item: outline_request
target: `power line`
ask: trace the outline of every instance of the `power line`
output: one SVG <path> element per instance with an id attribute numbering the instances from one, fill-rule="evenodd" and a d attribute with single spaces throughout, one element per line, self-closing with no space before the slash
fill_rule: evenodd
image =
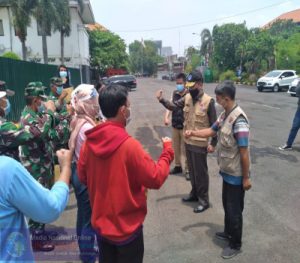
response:
<path id="1" fill-rule="evenodd" d="M 266 9 L 282 5 L 286 3 L 291 2 L 290 0 L 279 3 L 270 5 L 260 8 L 259 8 L 244 12 L 233 15 L 227 17 L 214 19 L 204 21 L 196 23 L 186 24 L 168 27 L 164 27 L 156 28 L 141 30 L 113 30 L 114 32 L 119 33 L 136 33 L 151 32 L 155 31 L 172 30 L 180 28 L 189 27 L 197 25 L 207 24 L 208 23 L 221 21 L 239 16 L 248 14 L 260 11 Z"/>

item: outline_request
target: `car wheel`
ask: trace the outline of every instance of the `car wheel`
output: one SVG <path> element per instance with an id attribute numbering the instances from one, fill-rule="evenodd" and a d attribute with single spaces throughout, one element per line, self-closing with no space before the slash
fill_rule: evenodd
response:
<path id="1" fill-rule="evenodd" d="M 261 87 L 257 87 L 258 91 L 261 92 L 263 91 L 263 88 Z"/>
<path id="2" fill-rule="evenodd" d="M 273 92 L 278 92 L 279 90 L 279 85 L 277 84 L 275 84 L 273 88 Z"/>

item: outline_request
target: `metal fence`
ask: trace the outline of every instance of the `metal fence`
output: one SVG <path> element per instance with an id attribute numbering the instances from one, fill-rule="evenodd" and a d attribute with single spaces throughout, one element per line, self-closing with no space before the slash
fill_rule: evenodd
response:
<path id="1" fill-rule="evenodd" d="M 29 82 L 36 81 L 40 81 L 45 85 L 43 86 L 49 87 L 50 78 L 58 74 L 57 70 L 57 66 L 53 65 L 48 65 L 30 62 L 14 60 L 0 57 L 0 80 L 6 81 L 8 89 L 14 90 L 16 94 L 10 99 L 12 106 L 11 112 L 8 117 L 9 120 L 18 121 L 21 113 L 25 105 L 24 92 L 25 87 Z M 71 78 L 70 82 L 73 86 L 77 86 L 80 82 L 80 73 L 79 69 L 69 68 Z M 46 91 L 49 92 L 49 89 Z"/>

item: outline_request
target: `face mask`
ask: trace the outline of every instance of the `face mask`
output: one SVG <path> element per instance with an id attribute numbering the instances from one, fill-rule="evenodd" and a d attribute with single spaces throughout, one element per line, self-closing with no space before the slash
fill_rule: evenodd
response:
<path id="1" fill-rule="evenodd" d="M 45 111 L 45 107 L 43 103 L 42 104 L 38 106 L 38 112 L 41 113 Z"/>
<path id="2" fill-rule="evenodd" d="M 184 89 L 184 85 L 182 84 L 177 84 L 176 87 L 177 91 L 182 92 Z"/>
<path id="3" fill-rule="evenodd" d="M 126 126 L 130 123 L 131 119 L 131 109 L 129 108 L 127 108 L 129 113 L 128 116 L 127 118 L 126 116 Z"/>
<path id="4" fill-rule="evenodd" d="M 57 86 L 56 89 L 56 93 L 59 95 L 61 95 L 63 90 L 63 87 L 61 86 Z"/>
<path id="5" fill-rule="evenodd" d="M 5 112 L 5 116 L 6 116 L 10 113 L 11 109 L 11 105 L 9 100 L 7 98 L 6 101 L 6 106 L 4 110 Z"/>
<path id="6" fill-rule="evenodd" d="M 67 76 L 67 72 L 65 71 L 60 71 L 59 74 L 61 78 L 66 78 Z"/>
<path id="7" fill-rule="evenodd" d="M 194 89 L 190 89 L 189 92 L 193 99 L 195 99 L 199 94 L 199 89 L 195 88 Z"/>

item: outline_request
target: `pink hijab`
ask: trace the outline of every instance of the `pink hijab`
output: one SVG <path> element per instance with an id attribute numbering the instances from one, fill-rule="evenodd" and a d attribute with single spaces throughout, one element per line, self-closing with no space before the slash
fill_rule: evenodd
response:
<path id="1" fill-rule="evenodd" d="M 71 99 L 71 103 L 75 111 L 75 114 L 72 120 L 70 125 L 71 129 L 71 134 L 69 142 L 69 149 L 74 152 L 77 139 L 77 137 L 82 126 L 87 122 L 94 126 L 96 126 L 95 118 L 99 117 L 100 108 L 98 100 L 98 93 L 93 85 L 81 84 L 72 92 Z"/>

